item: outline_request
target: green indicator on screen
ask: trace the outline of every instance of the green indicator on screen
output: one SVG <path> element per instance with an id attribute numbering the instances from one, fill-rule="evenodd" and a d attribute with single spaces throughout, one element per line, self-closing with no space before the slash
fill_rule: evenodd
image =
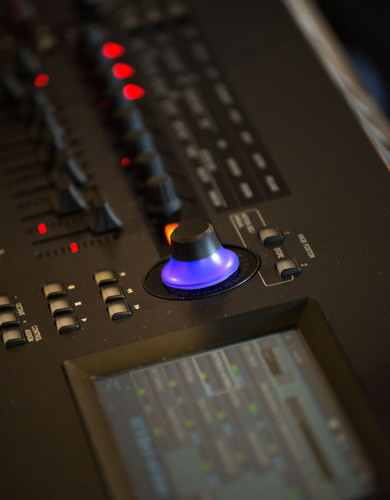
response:
<path id="1" fill-rule="evenodd" d="M 279 452 L 279 448 L 277 444 L 275 443 L 269 443 L 267 446 L 267 450 L 270 455 L 274 455 L 278 453 Z"/>
<path id="2" fill-rule="evenodd" d="M 236 452 L 234 455 L 235 461 L 239 463 L 241 463 L 245 462 L 247 457 L 245 453 L 243 452 Z"/>
<path id="3" fill-rule="evenodd" d="M 153 431 L 154 436 L 157 437 L 162 437 L 163 435 L 164 434 L 162 429 L 160 428 L 154 428 Z"/>
<path id="4" fill-rule="evenodd" d="M 250 403 L 248 406 L 248 408 L 252 416 L 257 417 L 261 416 L 260 415 L 260 410 L 257 404 L 253 403 Z"/>

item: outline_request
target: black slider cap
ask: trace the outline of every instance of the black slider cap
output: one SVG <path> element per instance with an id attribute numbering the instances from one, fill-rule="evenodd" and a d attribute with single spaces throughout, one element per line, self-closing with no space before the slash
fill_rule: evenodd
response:
<path id="1" fill-rule="evenodd" d="M 178 226 L 173 232 L 171 236 L 172 250 L 172 257 L 176 260 L 189 262 L 209 257 L 219 250 L 221 244 L 216 234 L 213 226 L 209 222 L 196 220 L 184 223 Z"/>
<path id="2" fill-rule="evenodd" d="M 84 199 L 73 185 L 71 184 L 60 190 L 60 198 L 58 211 L 58 215 L 63 216 L 69 215 L 77 213 L 86 211 L 88 206 Z"/>
<path id="3" fill-rule="evenodd" d="M 88 179 L 85 173 L 81 167 L 78 162 L 77 162 L 72 158 L 71 158 L 67 160 L 66 165 L 66 169 L 68 173 L 72 178 L 74 182 L 79 185 L 84 185 L 87 183 Z"/>
<path id="4" fill-rule="evenodd" d="M 122 222 L 116 215 L 111 207 L 108 202 L 105 202 L 96 208 L 96 216 L 95 223 L 92 230 L 93 234 L 101 234 L 121 229 L 123 225 Z"/>
<path id="5" fill-rule="evenodd" d="M 145 129 L 136 129 L 138 130 L 133 130 L 125 134 L 124 139 L 124 147 L 134 156 L 147 152 L 152 152 L 156 150 L 154 143 L 153 138 L 150 132 Z"/>

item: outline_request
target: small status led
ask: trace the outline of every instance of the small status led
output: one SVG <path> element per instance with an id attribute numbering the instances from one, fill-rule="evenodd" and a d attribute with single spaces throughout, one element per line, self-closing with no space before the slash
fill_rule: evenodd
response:
<path id="1" fill-rule="evenodd" d="M 171 235 L 175 229 L 180 225 L 176 223 L 171 223 L 164 226 L 164 233 L 167 241 L 170 246 L 171 244 Z"/>
<path id="2" fill-rule="evenodd" d="M 133 84 L 128 84 L 123 87 L 122 91 L 125 98 L 129 100 L 137 100 L 142 98 L 145 94 L 145 90 L 141 87 L 137 85 Z"/>
<path id="3" fill-rule="evenodd" d="M 130 166 L 131 163 L 131 159 L 128 157 L 123 157 L 121 160 L 121 166 L 126 167 Z"/>
<path id="4" fill-rule="evenodd" d="M 46 233 L 47 231 L 47 225 L 44 223 L 39 223 L 37 227 L 37 230 L 40 235 L 41 233 L 41 235 Z"/>
<path id="5" fill-rule="evenodd" d="M 104 44 L 101 49 L 103 56 L 108 59 L 113 59 L 123 56 L 126 51 L 125 47 L 119 43 L 113 42 L 112 43 L 111 41 Z"/>
<path id="6" fill-rule="evenodd" d="M 46 87 L 49 83 L 50 79 L 49 75 L 45 73 L 40 73 L 35 77 L 34 82 L 35 87 L 40 88 Z"/>
<path id="7" fill-rule="evenodd" d="M 135 74 L 135 69 L 130 65 L 125 63 L 119 62 L 115 64 L 114 64 L 112 68 L 112 73 L 115 78 L 120 79 L 124 79 L 129 78 Z"/>
<path id="8" fill-rule="evenodd" d="M 79 247 L 77 243 L 75 242 L 73 242 L 69 244 L 69 248 L 72 253 L 77 253 L 79 251 Z"/>

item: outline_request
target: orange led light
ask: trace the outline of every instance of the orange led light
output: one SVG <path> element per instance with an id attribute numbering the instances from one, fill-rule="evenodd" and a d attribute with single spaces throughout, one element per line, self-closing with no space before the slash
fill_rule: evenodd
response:
<path id="1" fill-rule="evenodd" d="M 165 224 L 164 230 L 165 236 L 167 241 L 170 246 L 171 244 L 171 235 L 174 230 L 180 225 L 176 223 L 171 223 L 166 225 Z"/>

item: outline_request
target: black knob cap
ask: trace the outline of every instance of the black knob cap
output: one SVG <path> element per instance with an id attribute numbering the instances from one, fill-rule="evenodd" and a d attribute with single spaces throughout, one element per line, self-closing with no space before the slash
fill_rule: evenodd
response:
<path id="1" fill-rule="evenodd" d="M 104 202 L 96 207 L 95 222 L 91 231 L 95 234 L 102 234 L 121 229 L 123 225 L 120 219 L 116 215 L 108 202 Z"/>
<path id="2" fill-rule="evenodd" d="M 125 134 L 124 139 L 124 146 L 127 151 L 133 156 L 147 152 L 155 151 L 155 147 L 152 135 L 150 132 L 145 129 L 137 130 L 132 131 Z"/>
<path id="3" fill-rule="evenodd" d="M 193 261 L 202 259 L 210 256 L 219 250 L 221 244 L 216 234 L 213 226 L 209 223 L 205 221 L 196 221 L 196 220 L 182 224 L 174 230 L 171 236 L 172 250 L 172 257 L 177 260 L 182 261 Z"/>
<path id="4" fill-rule="evenodd" d="M 143 153 L 137 156 L 135 160 L 135 169 L 137 173 L 138 178 L 142 181 L 146 181 L 150 177 L 158 175 L 158 176 L 166 174 L 162 161 L 160 157 L 157 153 L 153 152 L 149 152 L 147 153 Z"/>
<path id="5" fill-rule="evenodd" d="M 181 202 L 176 193 L 174 185 L 171 177 L 167 175 L 154 175 L 147 180 L 145 185 L 146 189 L 146 207 L 149 213 L 152 215 L 163 217 L 167 217 L 177 212 L 181 209 Z"/>
<path id="6" fill-rule="evenodd" d="M 222 246 L 212 225 L 204 221 L 192 221 L 182 224 L 175 229 L 171 235 L 172 255 L 168 262 L 161 271 L 161 281 L 170 288 L 186 290 L 194 290 L 211 287 L 227 280 L 234 276 L 240 265 L 239 256 L 233 251 Z"/>
<path id="7" fill-rule="evenodd" d="M 88 207 L 87 203 L 82 196 L 72 184 L 69 184 L 60 190 L 60 194 L 58 208 L 58 215 L 65 216 L 86 211 Z"/>
<path id="8" fill-rule="evenodd" d="M 122 129 L 124 133 L 127 133 L 136 130 L 144 130 L 145 126 L 142 115 L 139 110 L 134 107 L 127 106 L 127 107 L 119 109 L 114 113 L 113 118 L 118 124 Z"/>
<path id="9" fill-rule="evenodd" d="M 69 158 L 66 162 L 65 167 L 66 170 L 76 184 L 83 186 L 88 182 L 88 178 L 86 174 L 79 163 L 74 159 L 73 158 Z"/>

